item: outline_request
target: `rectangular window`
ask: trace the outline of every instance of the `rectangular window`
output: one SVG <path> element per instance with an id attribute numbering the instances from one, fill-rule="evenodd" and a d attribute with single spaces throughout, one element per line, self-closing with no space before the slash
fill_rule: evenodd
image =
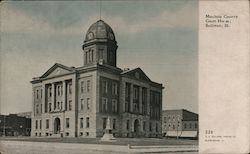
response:
<path id="1" fill-rule="evenodd" d="M 36 91 L 36 96 L 37 100 L 39 96 L 39 91 L 37 89 Z"/>
<path id="2" fill-rule="evenodd" d="M 156 123 L 156 132 L 158 132 L 158 123 Z"/>
<path id="3" fill-rule="evenodd" d="M 80 128 L 83 128 L 83 118 L 80 118 Z"/>
<path id="4" fill-rule="evenodd" d="M 50 113 L 52 109 L 52 104 L 50 102 L 49 104 L 49 109 Z"/>
<path id="5" fill-rule="evenodd" d="M 84 93 L 84 81 L 81 81 L 81 93 Z"/>
<path id="6" fill-rule="evenodd" d="M 146 123 L 147 122 L 143 121 L 143 131 L 145 131 L 146 127 Z"/>
<path id="7" fill-rule="evenodd" d="M 87 92 L 91 91 L 90 90 L 90 80 L 87 80 Z"/>
<path id="8" fill-rule="evenodd" d="M 138 99 L 138 88 L 136 87 L 132 88 L 134 89 L 134 99 Z"/>
<path id="9" fill-rule="evenodd" d="M 36 120 L 35 127 L 37 130 L 38 128 L 38 120 Z"/>
<path id="10" fill-rule="evenodd" d="M 102 101 L 102 112 L 107 112 L 108 110 L 108 102 L 107 98 L 103 98 Z"/>
<path id="11" fill-rule="evenodd" d="M 88 118 L 87 116 L 86 121 L 86 128 L 89 128 L 90 126 L 89 116 Z"/>
<path id="12" fill-rule="evenodd" d="M 164 117 L 164 123 L 168 122 L 167 121 L 167 117 Z"/>
<path id="13" fill-rule="evenodd" d="M 52 95 L 52 89 L 53 88 L 49 87 L 49 97 L 53 96 Z"/>
<path id="14" fill-rule="evenodd" d="M 152 123 L 150 121 L 149 126 L 149 131 L 152 131 Z"/>
<path id="15" fill-rule="evenodd" d="M 69 88 L 68 91 L 69 89 L 69 94 L 72 94 L 72 83 L 70 83 L 68 84 Z"/>
<path id="16" fill-rule="evenodd" d="M 90 108 L 90 98 L 87 98 L 87 110 L 91 109 Z"/>
<path id="17" fill-rule="evenodd" d="M 69 120 L 71 119 L 67 118 L 66 119 L 66 128 L 69 128 L 70 127 L 70 123 Z"/>
<path id="18" fill-rule="evenodd" d="M 80 110 L 83 110 L 84 108 L 84 99 L 81 99 Z"/>
<path id="19" fill-rule="evenodd" d="M 102 83 L 102 87 L 103 91 L 102 89 L 103 93 L 107 94 L 108 92 L 108 82 L 107 81 L 103 81 Z"/>
<path id="20" fill-rule="evenodd" d="M 106 128 L 107 118 L 103 118 L 103 129 L 105 129 Z"/>
<path id="21" fill-rule="evenodd" d="M 39 112 L 39 105 L 37 103 L 36 108 L 36 114 L 40 113 Z"/>
<path id="22" fill-rule="evenodd" d="M 112 83 L 112 93 L 113 95 L 117 95 L 118 91 L 118 88 L 117 83 Z"/>
<path id="23" fill-rule="evenodd" d="M 42 120 L 40 120 L 40 129 L 42 129 Z"/>
<path id="24" fill-rule="evenodd" d="M 129 130 L 130 124 L 129 125 L 130 121 L 128 119 L 126 125 L 127 130 Z"/>
<path id="25" fill-rule="evenodd" d="M 125 101 L 125 112 L 128 112 L 129 110 L 129 105 L 128 101 Z"/>
<path id="26" fill-rule="evenodd" d="M 69 100 L 69 110 L 72 110 L 72 102 L 73 101 Z"/>
<path id="27" fill-rule="evenodd" d="M 46 129 L 49 129 L 49 119 L 46 119 Z"/>
<path id="28" fill-rule="evenodd" d="M 126 98 L 129 97 L 129 94 L 130 90 L 129 92 L 130 85 L 127 83 L 126 82 L 125 91 Z"/>
<path id="29" fill-rule="evenodd" d="M 116 119 L 113 119 L 113 129 L 116 129 Z"/>
<path id="30" fill-rule="evenodd" d="M 117 100 L 113 99 L 112 100 L 112 112 L 117 112 Z"/>

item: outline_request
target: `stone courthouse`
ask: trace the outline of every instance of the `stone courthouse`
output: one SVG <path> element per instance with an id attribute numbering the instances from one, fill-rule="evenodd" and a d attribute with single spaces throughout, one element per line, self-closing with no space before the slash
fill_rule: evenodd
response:
<path id="1" fill-rule="evenodd" d="M 99 20 L 90 26 L 86 34 L 85 40 L 82 46 L 83 52 L 83 66 L 77 68 L 73 67 L 68 67 L 64 65 L 56 63 L 41 76 L 33 78 L 32 82 L 32 129 L 31 136 L 44 137 L 102 137 L 106 126 L 107 118 L 110 118 L 112 131 L 116 137 L 156 137 L 161 135 L 162 90 L 163 88 L 162 84 L 157 83 L 153 81 L 139 68 L 130 70 L 117 68 L 117 42 L 113 31 L 110 26 L 103 21 Z"/>

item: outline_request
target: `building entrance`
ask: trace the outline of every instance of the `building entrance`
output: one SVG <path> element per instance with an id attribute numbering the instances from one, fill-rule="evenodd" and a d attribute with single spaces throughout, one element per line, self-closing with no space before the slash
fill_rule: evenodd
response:
<path id="1" fill-rule="evenodd" d="M 55 118 L 54 123 L 54 134 L 59 134 L 60 132 L 60 119 L 59 118 Z"/>

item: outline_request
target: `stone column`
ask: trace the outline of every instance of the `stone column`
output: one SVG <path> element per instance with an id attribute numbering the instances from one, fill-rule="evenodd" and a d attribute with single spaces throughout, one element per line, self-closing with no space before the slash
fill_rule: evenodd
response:
<path id="1" fill-rule="evenodd" d="M 147 110 L 146 108 L 147 112 L 146 110 L 147 115 L 150 115 L 150 88 L 147 88 L 147 97 L 146 101 L 147 99 L 146 104 L 146 106 Z"/>
<path id="2" fill-rule="evenodd" d="M 66 95 L 66 81 L 64 81 L 66 80 L 62 81 L 62 111 L 65 111 L 65 107 Z"/>
<path id="3" fill-rule="evenodd" d="M 142 111 L 142 87 L 139 87 L 139 112 L 141 115 Z"/>
<path id="4" fill-rule="evenodd" d="M 134 100 L 133 91 L 133 85 L 131 82 L 130 89 L 130 105 L 129 103 L 130 107 L 130 112 L 133 112 L 133 98 Z"/>
<path id="5" fill-rule="evenodd" d="M 55 95 L 55 83 L 52 83 L 51 92 L 52 93 L 51 98 L 51 102 L 52 106 L 51 107 L 51 111 L 54 111 Z"/>
<path id="6" fill-rule="evenodd" d="M 46 87 L 45 84 L 42 84 L 42 105 L 43 109 L 42 107 L 42 113 L 45 113 L 46 107 L 45 103 L 46 104 L 45 100 L 46 101 L 45 97 L 46 99 L 45 95 L 46 97 L 45 93 L 46 89 L 44 88 Z M 48 110 L 47 109 L 47 111 L 48 111 Z"/>

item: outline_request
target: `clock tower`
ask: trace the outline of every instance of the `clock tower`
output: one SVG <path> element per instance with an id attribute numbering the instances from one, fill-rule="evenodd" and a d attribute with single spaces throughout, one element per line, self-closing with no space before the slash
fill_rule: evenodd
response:
<path id="1" fill-rule="evenodd" d="M 85 40 L 83 46 L 82 46 L 84 58 L 83 60 L 84 62 L 84 66 L 87 66 L 95 64 L 101 64 L 101 65 L 105 64 L 111 66 L 116 67 L 116 58 L 117 44 L 114 33 L 111 27 L 106 23 L 102 20 L 100 20 L 91 25 L 86 34 Z"/>

